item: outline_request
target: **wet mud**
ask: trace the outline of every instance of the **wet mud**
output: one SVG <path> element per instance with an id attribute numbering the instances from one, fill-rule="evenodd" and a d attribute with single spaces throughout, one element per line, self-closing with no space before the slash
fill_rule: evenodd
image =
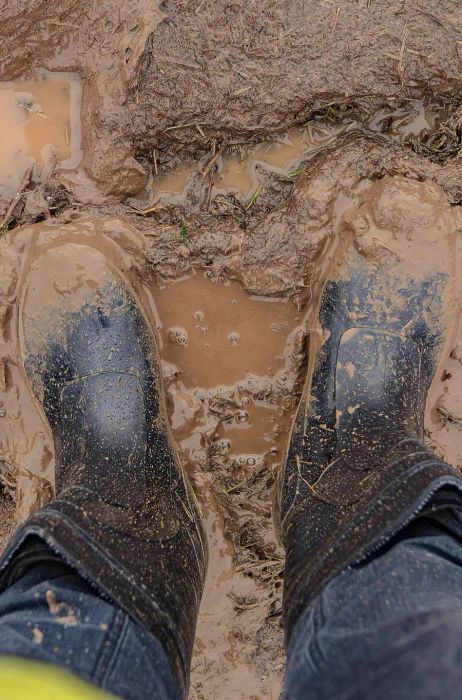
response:
<path id="1" fill-rule="evenodd" d="M 49 176 L 55 168 L 72 169 L 79 165 L 81 158 L 81 122 L 80 118 L 81 100 L 81 90 L 79 78 L 70 74 L 44 73 L 39 80 L 19 80 L 0 84 L 0 105 L 2 122 L 0 171 L 3 177 L 0 183 L 0 194 L 3 198 L 12 197 L 16 194 L 27 171 L 38 179 Z"/>
<path id="2" fill-rule="evenodd" d="M 459 323 L 431 389 L 426 412 L 426 439 L 439 455 L 462 468 L 462 328 L 458 314 L 460 299 L 461 168 L 462 120 L 460 109 L 462 42 L 458 1 L 412 3 L 400 0 L 340 2 L 234 3 L 184 0 L 120 2 L 17 0 L 0 6 L 2 43 L 0 50 L 0 409 L 0 537 L 4 542 L 15 525 L 52 496 L 54 486 L 53 447 L 50 431 L 24 373 L 20 334 L 24 282 L 33 279 L 35 260 L 57 247 L 89 244 L 101 250 L 136 289 L 156 321 L 169 419 L 182 462 L 198 495 L 207 527 L 211 558 L 199 620 L 192 672 L 191 698 L 267 699 L 280 697 L 284 661 L 281 603 L 283 556 L 277 533 L 276 481 L 311 356 L 306 350 L 319 331 L 315 311 L 324 280 L 341 267 L 342 255 L 353 249 L 372 265 L 390 265 L 403 276 L 419 276 L 437 260 L 455 279 L 448 305 Z M 65 308 L 81 283 L 78 256 L 70 253 L 53 289 Z M 36 303 L 47 305 L 38 285 Z"/>
<path id="3" fill-rule="evenodd" d="M 83 82 L 83 123 L 86 147 L 82 164 L 72 184 L 81 199 L 123 198 L 142 189 L 156 162 L 162 170 L 169 167 L 172 158 L 184 159 L 209 154 L 224 145 L 271 138 L 311 119 L 318 111 L 354 108 L 364 117 L 386 107 L 404 109 L 410 100 L 422 100 L 457 111 L 460 91 L 460 29 L 458 0 L 448 0 L 436 7 L 428 0 L 417 6 L 404 0 L 315 2 L 304 0 L 262 3 L 191 2 L 187 0 L 137 0 L 129 5 L 121 0 L 98 2 L 92 0 L 56 2 L 16 0 L 0 7 L 3 40 L 0 55 L 0 79 L 12 80 L 42 69 L 78 72 Z"/>

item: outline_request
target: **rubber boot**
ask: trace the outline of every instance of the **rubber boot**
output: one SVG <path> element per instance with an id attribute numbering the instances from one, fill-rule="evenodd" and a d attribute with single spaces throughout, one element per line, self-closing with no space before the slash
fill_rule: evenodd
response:
<path id="1" fill-rule="evenodd" d="M 160 369 L 153 336 L 128 283 L 115 272 L 101 253 L 87 245 L 62 245 L 48 251 L 32 265 L 22 303 L 22 342 L 26 371 L 36 396 L 41 403 L 53 435 L 56 463 L 56 498 L 28 519 L 16 532 L 1 561 L 1 589 L 16 579 L 27 564 L 27 541 L 39 538 L 84 578 L 161 641 L 168 654 L 178 682 L 179 697 L 187 697 L 189 671 L 196 621 L 206 570 L 206 540 L 196 501 L 179 465 L 166 422 L 160 383 Z M 34 557 L 35 544 L 29 554 Z"/>
<path id="2" fill-rule="evenodd" d="M 294 426 L 280 485 L 282 537 L 286 552 L 284 607 L 287 643 L 300 614 L 330 580 L 347 567 L 362 560 L 388 540 L 426 507 L 433 495 L 445 485 L 461 490 L 461 480 L 458 474 L 423 446 L 424 413 L 428 389 L 442 358 L 447 351 L 454 320 L 454 306 L 451 273 L 446 269 L 427 270 L 406 274 L 401 264 L 372 265 L 352 247 L 324 286 L 318 310 L 319 334 L 311 339 L 309 374 Z"/>

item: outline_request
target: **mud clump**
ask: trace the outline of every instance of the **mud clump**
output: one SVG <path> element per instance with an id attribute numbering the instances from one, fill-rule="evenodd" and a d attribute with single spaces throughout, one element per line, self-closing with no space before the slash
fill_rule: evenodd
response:
<path id="1" fill-rule="evenodd" d="M 138 104 L 134 110 L 133 133 L 144 133 L 138 143 L 142 149 L 154 144 L 171 155 L 181 149 L 192 153 L 205 147 L 212 140 L 244 140 L 284 131 L 295 123 L 308 119 L 317 110 L 333 104 L 352 104 L 368 111 L 383 105 L 390 98 L 406 99 L 430 93 L 448 97 L 455 95 L 460 79 L 460 64 L 457 41 L 461 39 L 456 0 L 447 1 L 435 11 L 434 3 L 425 2 L 418 7 L 395 0 L 380 3 L 363 1 L 330 3 L 307 1 L 231 4 L 216 2 L 187 4 L 178 0 L 164 4 L 165 19 L 151 35 L 138 69 L 131 95 L 138 94 Z"/>

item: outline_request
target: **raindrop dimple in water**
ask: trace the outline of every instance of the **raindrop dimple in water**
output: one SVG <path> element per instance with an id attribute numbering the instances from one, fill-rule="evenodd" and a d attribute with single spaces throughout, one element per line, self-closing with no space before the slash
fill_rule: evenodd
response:
<path id="1" fill-rule="evenodd" d="M 226 439 L 223 439 L 217 442 L 217 446 L 224 452 L 229 452 L 231 448 L 231 444 L 230 440 Z"/>
<path id="2" fill-rule="evenodd" d="M 178 326 L 173 326 L 167 330 L 167 336 L 170 343 L 178 345 L 186 346 L 188 343 L 188 335 L 187 331 L 183 328 Z"/>
<path id="3" fill-rule="evenodd" d="M 248 412 L 244 410 L 240 410 L 235 414 L 235 418 L 236 422 L 240 423 L 244 423 L 248 422 L 249 418 L 250 417 Z"/>
<path id="4" fill-rule="evenodd" d="M 193 315 L 194 319 L 199 323 L 201 323 L 204 321 L 205 317 L 205 316 L 204 312 L 200 310 L 196 310 Z"/>
<path id="5" fill-rule="evenodd" d="M 250 457 L 252 456 L 248 457 L 246 461 L 247 465 L 251 466 L 255 466 L 256 462 L 256 461 L 255 457 Z"/>
<path id="6" fill-rule="evenodd" d="M 241 399 L 241 405 L 242 407 L 246 407 L 249 406 L 250 402 L 250 398 L 246 396 Z"/>
<path id="7" fill-rule="evenodd" d="M 239 333 L 235 332 L 237 331 L 233 331 L 229 333 L 227 338 L 230 344 L 234 346 L 235 346 L 239 343 L 240 337 Z"/>

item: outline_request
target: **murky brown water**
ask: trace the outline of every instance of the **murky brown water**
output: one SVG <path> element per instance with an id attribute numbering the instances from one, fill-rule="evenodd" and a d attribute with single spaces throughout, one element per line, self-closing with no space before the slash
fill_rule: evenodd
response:
<path id="1" fill-rule="evenodd" d="M 222 384 L 233 383 L 249 374 L 272 375 L 282 366 L 286 337 L 301 318 L 293 302 L 279 299 L 249 296 L 236 281 L 224 283 L 212 281 L 200 272 L 195 276 L 155 290 L 156 305 L 162 322 L 162 333 L 165 360 L 181 365 L 182 379 L 187 386 L 209 388 Z"/>
<path id="2" fill-rule="evenodd" d="M 80 83 L 77 77 L 70 74 L 58 74 L 44 73 L 38 80 L 17 80 L 13 82 L 0 82 L 0 197 L 12 196 L 16 193 L 26 172 L 32 168 L 38 176 L 45 167 L 56 160 L 60 168 L 75 168 L 81 159 L 80 109 L 81 97 Z"/>
<path id="3" fill-rule="evenodd" d="M 380 110 L 366 123 L 361 123 L 353 117 L 329 126 L 322 122 L 313 122 L 303 127 L 295 127 L 273 141 L 259 144 L 240 144 L 219 150 L 213 158 L 203 166 L 184 164 L 165 172 L 155 174 L 146 193 L 145 206 L 151 206 L 161 202 L 184 205 L 186 197 L 195 183 L 201 183 L 206 176 L 211 174 L 211 187 L 208 195 L 211 200 L 218 195 L 235 195 L 247 203 L 257 196 L 262 185 L 265 173 L 273 173 L 290 178 L 295 178 L 306 160 L 332 145 L 340 136 L 356 131 L 386 132 L 388 140 L 400 140 L 411 135 L 416 136 L 434 127 L 439 117 L 439 113 L 426 106 L 422 100 L 411 100 L 408 107 L 398 109 L 388 108 Z"/>
<path id="4" fill-rule="evenodd" d="M 262 461 L 269 454 L 278 452 L 290 426 L 291 413 L 278 404 L 260 397 L 259 387 L 284 372 L 288 337 L 301 321 L 301 315 L 292 301 L 249 296 L 237 282 L 213 282 L 200 272 L 192 277 L 161 288 L 153 287 L 154 302 L 158 313 L 163 345 L 162 356 L 167 364 L 166 371 L 173 379 L 168 388 L 171 425 L 187 463 L 207 459 L 203 434 L 213 435 L 215 443 L 232 458 L 251 467 Z"/>
<path id="5" fill-rule="evenodd" d="M 257 607 L 263 593 L 256 582 L 235 569 L 233 548 L 223 535 L 223 523 L 217 509 L 212 476 L 207 472 L 210 449 L 217 448 L 225 457 L 231 473 L 239 474 L 227 489 L 228 493 L 234 492 L 265 464 L 275 470 L 285 448 L 295 406 L 287 408 L 282 397 L 272 395 L 265 400 L 261 398 L 261 386 L 275 379 L 285 371 L 288 339 L 300 323 L 303 316 L 292 301 L 249 296 L 237 282 L 222 283 L 210 280 L 203 272 L 161 288 L 154 286 L 152 291 L 158 316 L 163 346 L 161 354 L 166 366 L 168 407 L 173 431 L 186 467 L 191 475 L 205 512 L 210 542 L 210 563 L 198 626 L 192 680 L 194 687 L 206 697 L 219 697 L 225 683 L 227 697 L 242 697 L 243 680 L 250 698 L 264 692 L 266 697 L 277 697 L 279 692 L 278 673 L 262 682 L 257 679 L 239 640 L 239 631 L 230 621 L 235 615 L 236 599 L 252 601 L 251 606 Z M 271 503 L 267 493 L 260 502 L 260 508 L 269 508 Z M 209 680 L 205 688 L 200 677 L 207 672 Z M 269 533 L 268 540 L 274 540 L 274 533 Z M 211 677 L 210 668 L 214 670 L 215 681 Z"/>
<path id="6" fill-rule="evenodd" d="M 295 177 L 302 162 L 330 145 L 341 135 L 349 130 L 349 125 L 340 125 L 330 128 L 320 125 L 312 127 L 296 127 L 274 141 L 255 145 L 243 143 L 227 149 L 219 150 L 209 163 L 205 164 L 202 168 L 192 164 L 180 166 L 171 170 L 154 175 L 149 188 L 145 194 L 145 206 L 163 202 L 182 204 L 191 188 L 196 184 L 201 184 L 207 176 L 211 173 L 211 188 L 208 196 L 212 199 L 218 195 L 233 194 L 248 202 L 258 193 L 265 172 L 271 172 L 286 176 Z"/>

